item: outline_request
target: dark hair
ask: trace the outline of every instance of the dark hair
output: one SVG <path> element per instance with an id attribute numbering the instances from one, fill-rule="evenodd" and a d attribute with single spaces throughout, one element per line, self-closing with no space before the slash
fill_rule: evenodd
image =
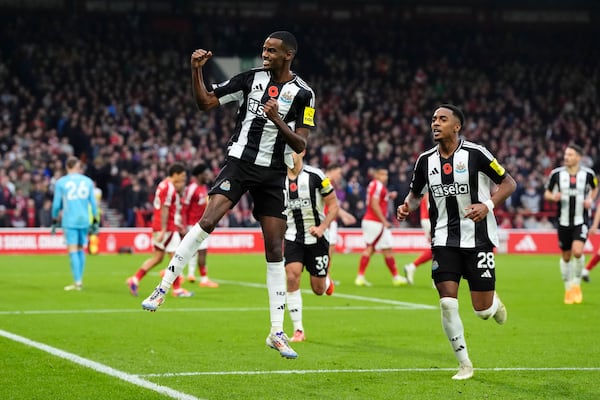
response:
<path id="1" fill-rule="evenodd" d="M 201 163 L 202 164 L 198 164 L 193 168 L 192 172 L 192 176 L 197 176 L 202 174 L 207 168 L 207 166 L 205 164 Z"/>
<path id="2" fill-rule="evenodd" d="M 575 143 L 572 142 L 567 145 L 567 148 L 570 148 L 577 152 L 579 156 L 583 155 L 583 150 L 581 146 Z"/>
<path id="3" fill-rule="evenodd" d="M 325 169 L 326 171 L 330 171 L 334 170 L 338 168 L 341 168 L 341 165 L 339 163 L 335 162 L 331 162 L 330 165 L 329 163 Z"/>
<path id="4" fill-rule="evenodd" d="M 460 108 L 452 104 L 446 103 L 445 104 L 441 104 L 438 108 L 445 108 L 451 110 L 454 116 L 458 118 L 460 122 L 462 128 L 463 125 L 464 127 L 464 122 L 465 118 L 463 113 Z"/>
<path id="5" fill-rule="evenodd" d="M 277 31 L 270 34 L 268 37 L 282 40 L 283 44 L 286 48 L 288 50 L 293 50 L 295 54 L 296 53 L 298 48 L 297 40 L 293 34 L 287 31 Z"/>
<path id="6" fill-rule="evenodd" d="M 181 173 L 186 171 L 186 170 L 183 164 L 179 163 L 173 163 L 168 169 L 168 176 L 172 176 L 176 174 L 181 174 Z"/>

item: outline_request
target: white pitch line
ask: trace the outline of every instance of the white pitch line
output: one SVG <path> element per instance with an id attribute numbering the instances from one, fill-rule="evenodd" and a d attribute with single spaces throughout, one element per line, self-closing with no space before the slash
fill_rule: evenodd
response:
<path id="1" fill-rule="evenodd" d="M 181 392 L 175 390 L 165 386 L 161 386 L 141 378 L 137 375 L 133 375 L 110 367 L 105 365 L 56 348 L 0 329 L 0 335 L 11 340 L 39 349 L 50 354 L 91 369 L 97 372 L 112 376 L 127 382 L 156 392 L 178 400 L 203 400 L 194 396 Z"/>
<path id="2" fill-rule="evenodd" d="M 129 313 L 139 313 L 144 311 L 140 308 L 134 309 L 86 309 L 78 310 L 74 309 L 70 310 L 24 310 L 0 311 L 0 315 L 62 315 L 85 314 L 106 314 Z M 369 310 L 373 311 L 408 310 L 416 310 L 416 307 L 409 307 L 399 305 L 395 306 L 306 306 L 303 310 L 316 311 L 328 311 L 332 310 L 339 311 L 360 311 Z M 170 312 L 196 312 L 209 313 L 216 312 L 220 313 L 229 312 L 262 312 L 270 310 L 266 307 L 239 307 L 235 308 L 229 307 L 223 308 L 161 308 L 161 313 Z"/>
<path id="3" fill-rule="evenodd" d="M 388 369 L 360 369 L 306 370 L 284 370 L 262 371 L 218 371 L 196 372 L 167 373 L 159 374 L 150 374 L 138 375 L 145 377 L 170 377 L 212 375 L 210 376 L 237 375 L 264 375 L 277 374 L 286 375 L 297 374 L 301 375 L 310 374 L 339 373 L 386 373 L 409 372 L 427 372 L 456 371 L 456 368 L 392 368 Z M 600 367 L 567 367 L 545 368 L 523 367 L 517 367 L 513 368 L 474 368 L 475 371 L 506 372 L 517 371 L 547 372 L 560 371 L 600 371 Z"/>
<path id="4" fill-rule="evenodd" d="M 340 293 L 335 292 L 332 296 L 336 297 L 362 301 L 397 305 L 410 308 L 419 309 L 425 309 L 438 310 L 439 308 L 438 306 L 434 306 L 423 304 L 407 302 L 398 301 L 389 299 L 384 299 L 371 297 L 352 295 Z M 220 280 L 217 282 L 221 283 L 230 284 L 247 287 L 266 288 L 266 284 L 261 284 L 249 282 L 245 282 L 224 280 Z M 312 290 L 302 290 L 303 293 L 312 293 Z"/>

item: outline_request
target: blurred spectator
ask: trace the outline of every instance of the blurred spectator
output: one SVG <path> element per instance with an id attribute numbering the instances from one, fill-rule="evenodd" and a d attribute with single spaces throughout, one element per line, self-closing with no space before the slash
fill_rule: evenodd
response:
<path id="1" fill-rule="evenodd" d="M 7 214 L 7 210 L 5 205 L 0 204 L 0 227 L 11 227 L 12 225 L 9 215 Z"/>
<path id="2" fill-rule="evenodd" d="M 52 199 L 48 198 L 43 200 L 43 204 L 41 208 L 39 208 L 38 215 L 39 227 L 51 227 L 52 223 L 51 209 L 52 205 Z"/>
<path id="3" fill-rule="evenodd" d="M 600 170 L 600 110 L 597 103 L 600 80 L 596 26 L 560 28 L 545 26 L 525 32 L 494 25 L 484 30 L 474 27 L 429 29 L 418 24 L 397 24 L 395 2 L 388 2 L 393 11 L 381 18 L 334 20 L 322 13 L 309 20 L 289 20 L 302 25 L 305 43 L 310 43 L 297 59 L 297 69 L 317 91 L 319 129 L 309 140 L 307 159 L 323 168 L 333 161 L 344 165 L 344 180 L 337 190 L 341 201 L 346 201 L 358 219 L 364 211 L 364 187 L 369 180 L 369 169 L 383 163 L 389 167 L 391 187 L 399 192 L 398 202 L 407 186 L 404 175 L 411 170 L 417 154 L 432 146 L 428 109 L 451 98 L 466 114 L 465 138 L 479 141 L 494 152 L 520 185 L 505 207 L 510 213 L 534 209 L 535 197 L 527 193 L 528 180 L 542 182 L 551 169 L 561 164 L 562 148 L 570 141 L 581 143 L 588 157 L 581 162 Z M 108 15 L 89 13 L 45 15 L 24 10 L 0 15 L 0 204 L 11 210 L 17 206 L 17 195 L 33 199 L 38 209 L 51 194 L 55 180 L 62 175 L 62 163 L 71 153 L 82 159 L 87 173 L 103 191 L 108 205 L 120 211 L 124 225 L 132 225 L 131 210 L 138 210 L 127 197 L 133 187 L 126 180 L 140 181 L 141 198 L 163 178 L 166 164 L 179 160 L 190 166 L 202 160 L 217 172 L 235 121 L 235 110 L 224 108 L 214 113 L 198 114 L 190 102 L 187 55 L 196 42 L 206 43 L 217 56 L 250 56 L 238 40 L 241 35 L 260 44 L 265 33 L 253 19 L 228 17 L 228 22 L 215 26 L 211 40 L 199 31 L 185 33 L 154 30 L 156 16 L 141 13 L 134 23 Z M 252 224 L 246 201 L 237 204 L 245 224 Z M 438 43 L 450 40 L 454 45 L 448 51 L 432 52 Z M 209 21 L 211 17 L 194 16 L 197 27 Z M 132 67 L 132 58 L 149 60 L 145 65 Z M 551 211 L 554 205 L 543 202 L 537 211 Z"/>
<path id="4" fill-rule="evenodd" d="M 27 221 L 24 214 L 24 210 L 20 207 L 22 206 L 17 206 L 17 207 L 13 209 L 11 214 L 10 221 L 11 226 L 15 228 L 25 228 L 27 225 Z"/>
<path id="5" fill-rule="evenodd" d="M 547 216 L 543 215 L 540 218 L 538 223 L 537 226 L 538 229 L 556 229 L 556 228 L 549 220 Z"/>

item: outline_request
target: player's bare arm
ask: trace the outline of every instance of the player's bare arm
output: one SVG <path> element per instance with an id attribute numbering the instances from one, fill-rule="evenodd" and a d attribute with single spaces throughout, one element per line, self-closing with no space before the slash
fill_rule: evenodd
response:
<path id="1" fill-rule="evenodd" d="M 340 218 L 345 225 L 351 225 L 356 223 L 356 218 L 352 214 L 341 208 L 339 208 L 339 210 L 338 214 Z"/>
<path id="2" fill-rule="evenodd" d="M 218 107 L 220 104 L 217 97 L 213 93 L 208 91 L 204 83 L 203 77 L 202 68 L 211 57 L 212 59 L 212 52 L 202 49 L 196 49 L 191 56 L 191 71 L 193 95 L 196 104 L 200 110 L 205 111 Z"/>
<path id="3" fill-rule="evenodd" d="M 598 192 L 598 187 L 592 189 L 588 195 L 585 199 L 583 204 L 585 209 L 591 209 L 597 196 Z"/>
<path id="4" fill-rule="evenodd" d="M 298 128 L 293 132 L 288 125 L 282 119 L 278 112 L 278 104 L 277 99 L 271 98 L 264 104 L 264 111 L 268 119 L 274 123 L 278 128 L 279 132 L 283 135 L 288 145 L 297 153 L 301 153 L 306 148 L 307 140 L 309 133 L 309 129 L 305 128 Z"/>
<path id="5" fill-rule="evenodd" d="M 405 199 L 403 204 L 399 205 L 397 209 L 397 213 L 396 216 L 399 221 L 404 221 L 408 216 L 411 212 L 418 208 L 419 205 L 423 196 L 416 196 L 413 192 L 409 192 L 409 193 Z"/>
<path id="6" fill-rule="evenodd" d="M 332 192 L 323 198 L 328 211 L 324 219 L 321 224 L 317 226 L 313 226 L 309 227 L 309 233 L 313 236 L 319 238 L 323 236 L 325 231 L 328 229 L 332 221 L 333 221 L 337 218 L 339 207 L 337 199 L 335 192 Z"/>

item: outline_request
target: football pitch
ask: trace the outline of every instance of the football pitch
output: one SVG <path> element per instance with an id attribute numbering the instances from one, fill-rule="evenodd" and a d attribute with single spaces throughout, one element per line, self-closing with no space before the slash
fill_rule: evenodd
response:
<path id="1" fill-rule="evenodd" d="M 158 268 L 142 279 L 139 298 L 131 296 L 124 282 L 148 255 L 101 255 L 88 257 L 83 292 L 64 292 L 63 287 L 71 281 L 67 256 L 0 256 L 0 399 L 445 399 L 600 399 L 600 273 L 591 274 L 592 283 L 583 284 L 583 305 L 564 305 L 557 255 L 497 255 L 497 290 L 508 309 L 508 321 L 502 326 L 478 319 L 472 311 L 466 281 L 461 286 L 459 303 L 470 355 L 475 367 L 475 377 L 466 381 L 452 381 L 458 365 L 441 327 L 437 293 L 431 286 L 429 263 L 416 270 L 414 286 L 394 287 L 381 255 L 374 255 L 366 275 L 373 287 L 357 287 L 353 284 L 358 264 L 359 254 L 335 254 L 332 265 L 332 278 L 339 282 L 332 297 L 312 295 L 306 271 L 303 276 L 304 324 L 307 342 L 291 344 L 300 356 L 295 360 L 285 359 L 264 344 L 270 326 L 265 282 L 266 270 L 263 255 L 218 255 L 209 253 L 209 274 L 221 286 L 214 290 L 187 283 L 183 286 L 195 292 L 194 298 L 169 298 L 157 313 L 144 312 L 139 305 L 159 281 Z M 396 254 L 399 269 L 414 258 L 415 254 Z M 293 329 L 286 311 L 286 332 L 291 336 Z"/>

